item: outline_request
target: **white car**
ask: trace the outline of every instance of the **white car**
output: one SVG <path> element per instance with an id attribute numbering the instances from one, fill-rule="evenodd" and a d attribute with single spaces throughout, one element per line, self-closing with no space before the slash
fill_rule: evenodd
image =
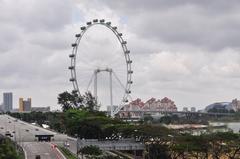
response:
<path id="1" fill-rule="evenodd" d="M 69 147 L 70 145 L 67 141 L 65 143 L 64 141 L 64 145 L 65 147 Z"/>

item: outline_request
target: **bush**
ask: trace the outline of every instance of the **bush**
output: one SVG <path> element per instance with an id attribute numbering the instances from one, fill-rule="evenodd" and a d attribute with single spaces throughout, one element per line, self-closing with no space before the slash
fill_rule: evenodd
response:
<path id="1" fill-rule="evenodd" d="M 91 146 L 86 146 L 80 149 L 79 152 L 86 155 L 96 155 L 94 156 L 102 155 L 102 150 L 100 150 L 100 148 L 96 146 L 90 145 Z"/>

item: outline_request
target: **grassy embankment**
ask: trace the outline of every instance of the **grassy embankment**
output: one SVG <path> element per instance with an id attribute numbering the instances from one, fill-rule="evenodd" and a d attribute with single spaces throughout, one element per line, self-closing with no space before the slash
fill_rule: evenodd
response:
<path id="1" fill-rule="evenodd" d="M 67 159 L 77 159 L 77 157 L 71 152 L 67 149 L 61 146 L 58 146 L 58 148 L 63 154 Z"/>

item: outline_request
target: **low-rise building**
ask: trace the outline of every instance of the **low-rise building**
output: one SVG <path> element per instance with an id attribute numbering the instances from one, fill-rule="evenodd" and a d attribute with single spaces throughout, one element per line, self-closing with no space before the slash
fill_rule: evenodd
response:
<path id="1" fill-rule="evenodd" d="M 33 107 L 32 106 L 31 111 L 40 112 L 50 112 L 50 107 L 49 106 L 47 107 Z"/>
<path id="2" fill-rule="evenodd" d="M 195 107 L 191 107 L 191 112 L 196 112 L 196 108 Z"/>
<path id="3" fill-rule="evenodd" d="M 122 110 L 125 112 L 120 113 L 120 117 L 132 117 L 132 118 L 136 117 L 136 118 L 141 116 L 142 112 L 146 111 L 146 112 L 150 111 L 151 114 L 154 114 L 154 112 L 160 112 L 169 111 L 173 112 L 177 111 L 177 108 L 174 102 L 170 99 L 166 97 L 162 98 L 164 99 L 158 100 L 160 99 L 156 100 L 155 98 L 151 98 L 144 103 L 141 99 L 137 98 L 139 99 L 134 100 L 128 104 L 124 106 Z M 134 112 L 135 111 L 137 112 Z"/>
<path id="4" fill-rule="evenodd" d="M 188 108 L 187 107 L 183 107 L 183 112 L 188 112 Z"/>

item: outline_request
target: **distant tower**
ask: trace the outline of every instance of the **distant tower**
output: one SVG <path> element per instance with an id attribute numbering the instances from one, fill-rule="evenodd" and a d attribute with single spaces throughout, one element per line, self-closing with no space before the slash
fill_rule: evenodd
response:
<path id="1" fill-rule="evenodd" d="M 24 106 L 23 102 L 23 98 L 19 98 L 19 110 L 20 112 L 24 111 L 23 105 Z"/>
<path id="2" fill-rule="evenodd" d="M 31 111 L 31 98 L 26 99 L 28 100 L 23 100 L 23 98 L 19 98 L 19 110 L 20 112 L 27 111 Z"/>
<path id="3" fill-rule="evenodd" d="M 7 93 L 3 93 L 3 109 L 5 112 L 10 111 L 12 110 L 13 104 L 13 94 L 10 92 L 5 92 Z"/>

